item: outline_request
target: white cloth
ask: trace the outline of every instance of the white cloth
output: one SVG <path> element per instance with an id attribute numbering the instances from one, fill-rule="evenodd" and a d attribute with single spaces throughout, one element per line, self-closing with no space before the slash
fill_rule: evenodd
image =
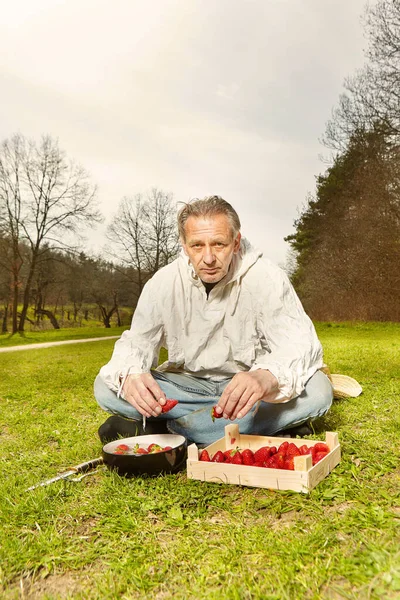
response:
<path id="1" fill-rule="evenodd" d="M 183 251 L 175 261 L 158 271 L 144 287 L 134 314 L 130 330 L 125 331 L 116 343 L 111 360 L 100 371 L 100 376 L 111 390 L 118 391 L 120 380 L 130 373 L 144 373 L 157 366 L 160 347 L 168 349 L 168 361 L 159 366 L 157 370 L 182 372 L 196 376 L 218 380 L 230 377 L 241 371 L 267 369 L 278 379 L 279 389 L 274 402 L 283 402 L 299 395 L 310 377 L 323 365 L 323 353 L 312 322 L 306 314 L 291 284 L 283 270 L 262 258 L 262 253 L 251 247 L 248 241 L 242 238 L 240 251 L 233 258 L 228 274 L 211 291 L 208 298 L 203 284 L 196 275 Z"/>

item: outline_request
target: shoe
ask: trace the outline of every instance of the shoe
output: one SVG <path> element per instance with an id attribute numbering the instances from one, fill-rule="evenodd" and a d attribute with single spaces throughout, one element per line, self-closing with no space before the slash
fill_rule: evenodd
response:
<path id="1" fill-rule="evenodd" d="M 98 434 L 101 442 L 104 444 L 117 439 L 150 434 L 157 434 L 168 433 L 167 424 L 167 420 L 151 421 L 147 420 L 146 427 L 143 431 L 143 425 L 141 421 L 122 417 L 118 415 L 112 415 L 99 427 Z"/>

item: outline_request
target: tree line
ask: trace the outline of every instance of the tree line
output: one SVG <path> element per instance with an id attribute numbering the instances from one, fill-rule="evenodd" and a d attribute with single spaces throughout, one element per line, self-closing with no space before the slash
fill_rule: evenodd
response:
<path id="1" fill-rule="evenodd" d="M 144 285 L 153 274 L 177 255 L 178 243 L 175 221 L 176 207 L 172 195 L 154 188 L 149 194 L 123 198 L 107 230 L 108 245 L 104 250 L 104 257 L 91 257 L 78 249 L 82 244 L 82 232 L 87 225 L 92 226 L 103 219 L 97 205 L 96 190 L 84 168 L 69 159 L 51 136 L 43 136 L 38 143 L 19 134 L 3 141 L 0 148 L 0 300 L 1 332 L 24 332 L 27 321 L 38 327 L 45 317 L 57 329 L 67 312 L 67 321 L 74 324 L 79 319 L 89 320 L 90 307 L 94 304 L 105 327 L 110 327 L 111 318 L 116 315 L 118 324 L 121 320 L 120 308 L 124 306 L 134 307 Z"/>
<path id="2" fill-rule="evenodd" d="M 368 42 L 366 66 L 345 81 L 345 89 L 327 125 L 323 142 L 332 152 L 331 164 L 324 173 L 317 177 L 315 192 L 310 195 L 295 224 L 295 233 L 286 237 L 294 253 L 293 282 L 311 318 L 322 320 L 400 320 L 400 42 L 400 0 L 380 0 L 377 4 L 367 6 L 364 17 L 364 24 Z"/>
<path id="3" fill-rule="evenodd" d="M 368 44 L 365 67 L 345 81 L 345 89 L 327 124 L 323 142 L 332 153 L 330 166 L 316 178 L 316 187 L 295 222 L 295 233 L 286 237 L 292 251 L 291 277 L 306 309 L 312 318 L 322 320 L 400 320 L 400 73 L 400 0 L 378 0 L 377 4 L 367 6 L 364 21 Z M 123 306 L 133 309 L 146 281 L 160 268 L 175 258 L 178 252 L 175 203 L 171 194 L 155 188 L 148 193 L 124 197 L 107 230 L 107 242 L 102 257 L 89 256 L 82 251 L 82 231 L 86 225 L 92 226 L 103 219 L 97 205 L 96 189 L 85 169 L 67 158 L 55 139 L 45 135 L 38 143 L 16 134 L 0 145 L 0 315 L 2 332 L 23 332 L 27 321 L 34 326 L 49 320 L 55 328 L 66 320 L 69 324 L 89 319 L 94 309 L 105 326 L 109 327 L 112 319 L 121 324 L 124 317 Z"/>

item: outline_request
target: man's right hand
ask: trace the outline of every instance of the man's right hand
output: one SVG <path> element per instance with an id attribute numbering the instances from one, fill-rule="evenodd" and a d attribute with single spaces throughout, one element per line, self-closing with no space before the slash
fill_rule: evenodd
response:
<path id="1" fill-rule="evenodd" d="M 142 415 L 148 417 L 157 417 L 162 411 L 162 407 L 166 401 L 166 396 L 150 373 L 145 373 L 141 374 L 131 374 L 126 377 L 122 390 L 123 398 L 128 402 Z"/>

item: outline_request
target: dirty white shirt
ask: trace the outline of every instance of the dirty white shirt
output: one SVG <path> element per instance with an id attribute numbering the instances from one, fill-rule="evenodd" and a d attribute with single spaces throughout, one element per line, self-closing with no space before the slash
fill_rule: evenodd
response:
<path id="1" fill-rule="evenodd" d="M 120 379 L 131 373 L 144 373 L 153 368 L 163 371 L 183 372 L 199 377 L 218 380 L 230 377 L 239 372 L 266 368 L 278 379 L 279 389 L 274 402 L 284 402 L 300 394 L 309 378 L 323 365 L 323 352 L 312 322 L 306 314 L 285 272 L 263 257 L 262 253 L 252 248 L 247 240 L 242 239 L 239 254 L 234 256 L 228 274 L 207 294 L 203 284 L 196 275 L 183 251 L 175 261 L 158 271 L 144 287 L 134 314 L 130 330 L 125 331 L 115 345 L 111 360 L 100 371 L 100 375 L 111 390 L 118 391 Z M 157 367 L 160 347 L 168 348 L 168 361 Z"/>

